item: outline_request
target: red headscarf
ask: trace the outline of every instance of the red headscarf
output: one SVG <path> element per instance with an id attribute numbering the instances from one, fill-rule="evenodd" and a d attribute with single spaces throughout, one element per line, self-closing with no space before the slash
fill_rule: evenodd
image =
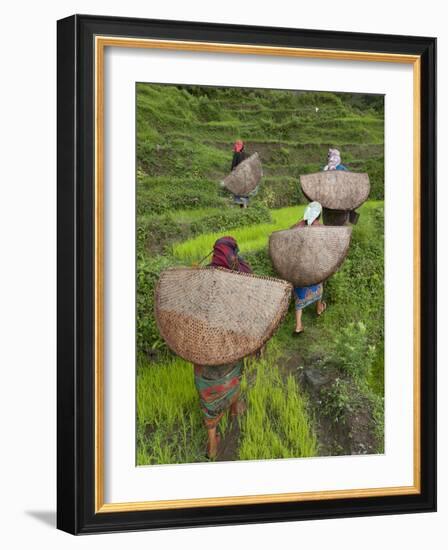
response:
<path id="1" fill-rule="evenodd" d="M 233 149 L 235 150 L 233 151 L 238 153 L 240 152 L 244 149 L 244 145 L 243 141 L 239 140 L 235 141 Z"/>
<path id="2" fill-rule="evenodd" d="M 212 260 L 209 266 L 216 267 L 222 267 L 228 269 L 249 273 L 252 273 L 250 266 L 238 256 L 238 246 L 236 240 L 230 236 L 226 236 L 217 240 L 214 245 Z"/>

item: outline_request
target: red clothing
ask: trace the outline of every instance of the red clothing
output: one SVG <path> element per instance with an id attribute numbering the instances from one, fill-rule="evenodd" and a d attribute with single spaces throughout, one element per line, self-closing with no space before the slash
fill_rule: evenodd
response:
<path id="1" fill-rule="evenodd" d="M 216 267 L 222 267 L 228 269 L 249 273 L 253 273 L 250 267 L 238 254 L 238 245 L 234 238 L 230 236 L 226 236 L 217 240 L 214 245 L 212 260 L 209 266 Z"/>

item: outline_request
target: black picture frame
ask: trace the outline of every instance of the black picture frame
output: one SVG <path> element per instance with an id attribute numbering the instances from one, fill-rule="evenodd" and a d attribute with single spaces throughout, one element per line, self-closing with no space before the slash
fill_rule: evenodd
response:
<path id="1" fill-rule="evenodd" d="M 298 520 L 436 511 L 436 102 L 436 38 L 263 27 L 78 15 L 57 21 L 57 81 L 58 103 L 57 111 L 58 245 L 58 306 L 57 436 L 58 440 L 57 473 L 57 527 L 72 534 Z M 96 35 L 301 48 L 418 55 L 421 59 L 421 287 L 420 297 L 421 359 L 421 490 L 419 494 L 270 503 L 95 513 L 94 425 L 95 405 L 94 376 L 94 287 L 95 265 L 94 228 L 95 219 L 94 174 L 95 129 L 94 124 L 94 39 Z"/>

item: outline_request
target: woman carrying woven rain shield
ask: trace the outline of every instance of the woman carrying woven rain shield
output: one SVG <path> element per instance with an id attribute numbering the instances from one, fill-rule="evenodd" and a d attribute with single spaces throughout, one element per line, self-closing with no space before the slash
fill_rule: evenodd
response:
<path id="1" fill-rule="evenodd" d="M 313 285 L 301 287 L 298 286 L 294 288 L 295 307 L 296 317 L 296 327 L 293 333 L 294 336 L 301 334 L 304 330 L 302 322 L 302 313 L 303 309 L 316 302 L 316 312 L 319 317 L 326 309 L 326 303 L 322 300 L 323 294 L 323 283 L 321 282 Z M 305 210 L 303 219 L 291 227 L 293 228 L 319 225 L 319 221 L 322 213 L 322 207 L 319 202 L 315 201 L 309 204 Z"/>
<path id="2" fill-rule="evenodd" d="M 241 360 L 233 364 L 217 366 L 194 366 L 195 385 L 199 393 L 200 405 L 204 415 L 204 423 L 208 434 L 207 454 L 210 459 L 216 458 L 218 452 L 220 437 L 217 431 L 218 424 L 226 412 L 230 410 L 231 416 L 236 416 L 244 412 L 245 407 L 240 398 L 240 385 L 243 368 L 243 361 Z M 209 266 L 228 269 L 248 273 L 252 273 L 250 266 L 240 257 L 237 242 L 233 237 L 227 236 L 219 239 L 214 243 L 212 260 Z"/>

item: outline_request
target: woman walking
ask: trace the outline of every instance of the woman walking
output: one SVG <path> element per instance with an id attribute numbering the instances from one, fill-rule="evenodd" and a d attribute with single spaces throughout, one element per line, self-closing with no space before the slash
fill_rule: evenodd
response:
<path id="1" fill-rule="evenodd" d="M 323 169 L 324 171 L 333 170 L 339 170 L 348 171 L 347 167 L 342 164 L 340 151 L 337 149 L 329 148 L 327 155 L 327 165 Z"/>
<path id="2" fill-rule="evenodd" d="M 248 156 L 245 151 L 245 146 L 243 141 L 239 140 L 234 142 L 233 150 L 233 154 L 231 166 L 231 172 L 242 162 L 248 158 Z M 234 201 L 242 208 L 248 208 L 249 198 L 250 197 L 241 195 L 234 195 Z"/>
<path id="3" fill-rule="evenodd" d="M 233 417 L 243 413 L 246 408 L 240 398 L 240 385 L 243 368 L 243 360 L 233 364 L 217 366 L 194 366 L 195 385 L 199 394 L 201 408 L 204 414 L 204 424 L 207 430 L 208 439 L 207 448 L 207 456 L 211 459 L 216 458 L 219 448 L 220 436 L 217 432 L 218 423 L 228 410 Z M 219 239 L 214 243 L 212 260 L 208 267 L 217 267 L 249 273 L 253 273 L 250 266 L 240 257 L 237 242 L 233 237 L 227 236 Z"/>
<path id="4" fill-rule="evenodd" d="M 296 326 L 293 332 L 294 337 L 300 334 L 304 331 L 302 321 L 302 312 L 304 308 L 316 302 L 316 312 L 319 317 L 324 312 L 327 306 L 322 299 L 323 295 L 323 282 L 309 286 L 294 288 L 295 307 L 296 317 Z M 319 202 L 315 201 L 310 203 L 305 210 L 303 219 L 291 227 L 294 228 L 308 226 L 318 225 L 322 212 L 322 208 Z"/>
<path id="5" fill-rule="evenodd" d="M 359 214 L 354 211 L 332 210 L 324 208 L 323 213 L 324 225 L 344 225 L 348 221 L 353 224 L 356 224 L 359 218 Z M 336 149 L 329 148 L 327 156 L 327 164 L 323 169 L 323 171 L 330 171 L 334 170 L 341 171 L 349 171 L 347 167 L 342 163 L 340 151 Z"/>

